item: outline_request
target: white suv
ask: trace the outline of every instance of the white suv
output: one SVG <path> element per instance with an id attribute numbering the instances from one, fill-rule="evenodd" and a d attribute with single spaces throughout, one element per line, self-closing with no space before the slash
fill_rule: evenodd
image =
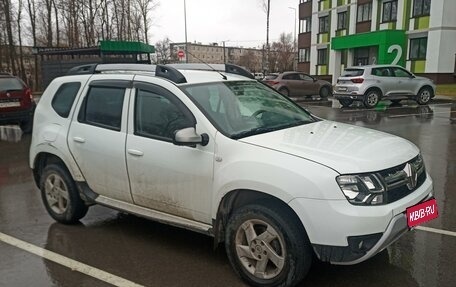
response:
<path id="1" fill-rule="evenodd" d="M 436 86 L 431 79 L 416 76 L 402 67 L 393 65 L 370 65 L 368 66 L 361 66 L 346 68 L 338 79 L 334 89 L 334 97 L 339 100 L 340 104 L 345 107 L 350 105 L 355 101 L 362 101 L 367 108 L 372 108 L 376 106 L 380 100 L 385 99 L 391 100 L 394 104 L 406 99 L 411 99 L 416 101 L 421 105 L 427 104 L 435 95 Z"/>
<path id="2" fill-rule="evenodd" d="M 216 246 L 223 241 L 233 269 L 248 283 L 258 286 L 294 286 L 305 277 L 315 253 L 320 260 L 338 264 L 355 264 L 374 256 L 410 229 L 406 216 L 406 209 L 432 198 L 432 180 L 425 170 L 423 160 L 417 147 L 405 139 L 369 129 L 319 119 L 266 85 L 255 81 L 249 73 L 239 67 L 231 65 L 206 66 L 202 65 L 84 65 L 73 69 L 69 75 L 55 79 L 46 89 L 36 109 L 30 155 L 30 163 L 46 209 L 56 221 L 73 224 L 85 215 L 90 205 L 97 203 L 169 224 L 212 235 Z"/>

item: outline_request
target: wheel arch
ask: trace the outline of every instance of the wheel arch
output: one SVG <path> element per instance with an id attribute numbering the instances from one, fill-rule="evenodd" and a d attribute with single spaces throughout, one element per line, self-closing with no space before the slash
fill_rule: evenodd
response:
<path id="1" fill-rule="evenodd" d="M 380 99 L 384 97 L 384 93 L 383 93 L 382 89 L 376 86 L 372 86 L 368 88 L 367 88 L 364 94 L 365 95 L 367 95 L 370 91 L 374 91 L 374 90 L 379 92 L 380 93 L 379 98 Z"/>
<path id="2" fill-rule="evenodd" d="M 421 90 L 426 88 L 430 90 L 431 92 L 431 97 L 432 99 L 435 95 L 435 91 L 434 88 L 430 85 L 428 84 L 424 84 L 426 85 L 421 86 L 418 90 L 417 96 Z"/>
<path id="3" fill-rule="evenodd" d="M 213 222 L 214 248 L 216 248 L 220 243 L 224 241 L 225 235 L 225 227 L 230 217 L 235 210 L 252 203 L 266 205 L 274 204 L 283 210 L 305 230 L 305 228 L 295 211 L 285 202 L 281 199 L 263 192 L 249 189 L 237 189 L 231 191 L 224 195 L 219 204 L 217 211 L 216 218 Z"/>
<path id="4" fill-rule="evenodd" d="M 63 166 L 69 173 L 73 178 L 75 178 L 75 174 L 73 173 L 71 168 L 69 168 L 69 165 L 59 156 L 53 153 L 45 151 L 41 151 L 35 156 L 32 167 L 33 175 L 34 180 L 37 187 L 40 188 L 40 177 L 43 170 L 47 165 L 52 164 L 59 164 Z"/>

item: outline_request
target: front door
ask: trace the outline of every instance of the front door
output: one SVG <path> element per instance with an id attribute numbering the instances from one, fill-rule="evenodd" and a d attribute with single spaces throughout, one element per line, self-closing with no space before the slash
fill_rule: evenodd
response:
<path id="1" fill-rule="evenodd" d="M 135 83 L 135 93 L 130 102 L 130 118 L 131 122 L 126 144 L 127 154 L 127 163 L 133 199 L 135 204 L 167 213 L 210 224 L 212 218 L 210 212 L 211 203 L 214 148 L 213 142 L 206 146 L 199 145 L 192 147 L 174 145 L 172 141 L 173 135 L 176 130 L 195 126 L 196 122 L 193 115 L 175 95 L 162 87 L 151 84 Z"/>

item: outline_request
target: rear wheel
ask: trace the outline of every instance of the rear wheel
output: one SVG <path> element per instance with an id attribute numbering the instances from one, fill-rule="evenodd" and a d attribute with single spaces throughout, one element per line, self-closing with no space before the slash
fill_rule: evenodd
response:
<path id="1" fill-rule="evenodd" d="M 310 244 L 300 223 L 283 208 L 279 208 L 275 205 L 263 205 L 253 204 L 241 208 L 234 213 L 229 220 L 226 231 L 225 246 L 232 267 L 240 277 L 250 284 L 256 286 L 293 286 L 299 283 L 306 275 L 310 267 L 312 259 Z"/>
<path id="2" fill-rule="evenodd" d="M 288 97 L 289 95 L 289 90 L 286 88 L 281 88 L 277 91 L 283 95 Z"/>
<path id="3" fill-rule="evenodd" d="M 330 95 L 330 91 L 329 87 L 325 86 L 324 86 L 320 89 L 319 94 L 322 99 L 325 99 Z"/>
<path id="4" fill-rule="evenodd" d="M 433 93 L 431 89 L 427 87 L 421 88 L 417 96 L 417 100 L 418 104 L 423 105 L 428 104 L 432 97 L 432 93 Z"/>
<path id="5" fill-rule="evenodd" d="M 364 100 L 363 102 L 366 108 L 371 108 L 375 107 L 378 103 L 380 99 L 380 92 L 377 90 L 369 90 L 365 95 Z"/>
<path id="6" fill-rule="evenodd" d="M 341 107 L 346 107 L 350 106 L 353 102 L 353 100 L 349 99 L 339 99 L 339 103 L 343 106 Z"/>
<path id="7" fill-rule="evenodd" d="M 43 169 L 40 181 L 40 188 L 43 202 L 49 214 L 57 221 L 61 223 L 70 224 L 78 222 L 87 213 L 88 208 L 80 197 L 75 184 L 68 171 L 61 164 L 50 164 Z"/>

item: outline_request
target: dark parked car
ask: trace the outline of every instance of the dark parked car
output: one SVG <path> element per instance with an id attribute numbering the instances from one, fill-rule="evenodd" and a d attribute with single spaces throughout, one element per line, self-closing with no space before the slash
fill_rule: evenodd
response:
<path id="1" fill-rule="evenodd" d="M 0 124 L 4 125 L 13 124 L 18 124 L 24 133 L 31 133 L 33 122 L 33 115 L 35 107 L 35 103 L 30 89 L 23 81 L 16 77 L 5 73 L 0 73 Z"/>
<path id="2" fill-rule="evenodd" d="M 267 84 L 286 96 L 293 97 L 307 96 L 318 95 L 322 98 L 326 98 L 332 94 L 332 87 L 331 83 L 323 80 L 319 80 L 307 74 L 298 72 L 284 72 L 277 75 L 277 77 L 270 79 L 266 79 L 262 81 Z"/>

